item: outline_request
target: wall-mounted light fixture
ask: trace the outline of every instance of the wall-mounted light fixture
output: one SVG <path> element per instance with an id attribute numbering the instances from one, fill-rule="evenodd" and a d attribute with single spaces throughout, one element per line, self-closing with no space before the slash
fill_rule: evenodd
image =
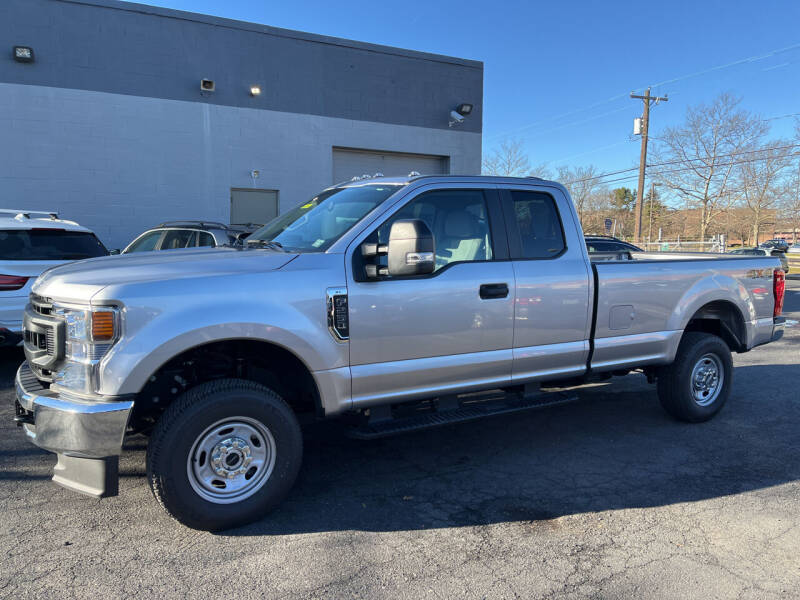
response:
<path id="1" fill-rule="evenodd" d="M 470 115 L 473 109 L 473 105 L 470 103 L 462 103 L 457 106 L 456 111 L 459 115 L 466 116 Z"/>
<path id="2" fill-rule="evenodd" d="M 22 46 L 13 46 L 13 57 L 15 61 L 25 63 L 31 63 L 35 61 L 34 52 L 32 47 Z"/>
<path id="3" fill-rule="evenodd" d="M 215 84 L 214 80 L 203 78 L 200 82 L 200 88 L 202 92 L 215 92 Z"/>
<path id="4" fill-rule="evenodd" d="M 253 97 L 259 96 L 261 93 L 261 87 L 257 85 L 252 85 L 250 88 L 250 95 Z"/>

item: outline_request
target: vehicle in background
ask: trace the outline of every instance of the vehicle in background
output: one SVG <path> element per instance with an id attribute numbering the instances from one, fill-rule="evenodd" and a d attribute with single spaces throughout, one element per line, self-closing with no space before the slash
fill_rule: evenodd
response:
<path id="1" fill-rule="evenodd" d="M 754 256 L 776 256 L 780 261 L 783 269 L 788 275 L 790 266 L 786 256 L 786 253 L 776 248 L 766 247 L 760 247 L 756 248 L 752 247 L 744 247 L 729 251 L 728 253 L 730 254 Z"/>
<path id="2" fill-rule="evenodd" d="M 593 261 L 614 260 L 632 260 L 631 252 L 644 252 L 641 248 L 612 236 L 590 235 L 585 235 L 585 240 L 588 253 Z"/>
<path id="3" fill-rule="evenodd" d="M 779 238 L 775 238 L 764 242 L 759 245 L 760 248 L 772 248 L 780 251 L 785 252 L 789 249 L 789 244 L 787 240 Z"/>
<path id="4" fill-rule="evenodd" d="M 628 252 L 634 260 L 598 261 L 588 254 L 577 211 L 565 187 L 551 181 L 497 177 L 415 176 L 358 180 L 329 188 L 253 233 L 243 248 L 220 247 L 173 254 L 163 261 L 136 254 L 57 267 L 38 279 L 25 312 L 24 329 L 47 341 L 43 347 L 25 340 L 26 361 L 16 373 L 16 417 L 28 441 L 59 455 L 53 480 L 71 490 L 102 497 L 118 493 L 118 459 L 127 433 L 148 434 L 147 475 L 154 496 L 171 516 L 194 528 L 220 530 L 258 519 L 284 499 L 298 474 L 303 454 L 302 422 L 342 417 L 354 437 L 367 439 L 562 403 L 574 397 L 562 390 L 639 370 L 654 385 L 666 413 L 689 423 L 709 420 L 722 408 L 732 391 L 732 352 L 745 352 L 783 336 L 784 271 L 776 257 L 688 253 Z M 351 468 L 368 468 L 361 458 Z"/>
<path id="5" fill-rule="evenodd" d="M 241 245 L 243 240 L 263 225 L 250 223 L 225 225 L 221 223 L 208 221 L 172 221 L 163 223 L 146 231 L 137 237 L 122 252 L 112 250 L 112 254 L 125 254 L 136 252 L 167 250 L 200 247 L 212 247 Z"/>
<path id="6" fill-rule="evenodd" d="M 72 221 L 59 219 L 55 212 L 0 209 L 0 346 L 17 345 L 22 341 L 22 317 L 33 283 L 42 272 L 52 267 L 71 261 L 108 255 L 108 251 L 92 231 Z"/>

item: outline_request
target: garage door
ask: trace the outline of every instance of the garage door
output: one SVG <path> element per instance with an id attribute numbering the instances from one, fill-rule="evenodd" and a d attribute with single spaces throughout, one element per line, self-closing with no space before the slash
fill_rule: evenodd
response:
<path id="1" fill-rule="evenodd" d="M 386 176 L 406 176 L 412 171 L 416 171 L 422 174 L 445 174 L 449 173 L 448 162 L 448 157 L 442 156 L 359 150 L 340 148 L 333 148 L 333 184 L 349 180 L 353 177 L 368 174 L 373 175 L 378 172 L 382 173 Z"/>

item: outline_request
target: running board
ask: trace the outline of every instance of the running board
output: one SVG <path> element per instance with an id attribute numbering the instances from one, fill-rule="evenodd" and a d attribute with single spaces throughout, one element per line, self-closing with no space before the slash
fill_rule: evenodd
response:
<path id="1" fill-rule="evenodd" d="M 429 405 L 406 416 L 393 416 L 389 406 L 373 408 L 369 419 L 361 425 L 352 427 L 347 430 L 347 436 L 356 439 L 367 440 L 391 436 L 426 429 L 467 422 L 487 417 L 555 406 L 575 401 L 578 397 L 576 393 L 560 391 L 543 393 L 527 396 L 518 393 L 500 394 L 496 393 L 487 399 L 471 397 L 459 398 L 451 397 L 433 400 Z"/>

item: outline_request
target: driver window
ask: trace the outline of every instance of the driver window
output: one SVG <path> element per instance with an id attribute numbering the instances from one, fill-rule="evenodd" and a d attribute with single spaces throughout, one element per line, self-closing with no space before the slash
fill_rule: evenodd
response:
<path id="1" fill-rule="evenodd" d="M 377 230 L 378 244 L 388 244 L 391 226 L 398 219 L 419 219 L 425 222 L 434 235 L 436 271 L 451 263 L 492 260 L 493 255 L 488 216 L 488 208 L 483 192 L 479 190 L 439 190 L 423 194 L 405 205 Z M 380 257 L 381 265 L 386 266 L 386 256 Z"/>

